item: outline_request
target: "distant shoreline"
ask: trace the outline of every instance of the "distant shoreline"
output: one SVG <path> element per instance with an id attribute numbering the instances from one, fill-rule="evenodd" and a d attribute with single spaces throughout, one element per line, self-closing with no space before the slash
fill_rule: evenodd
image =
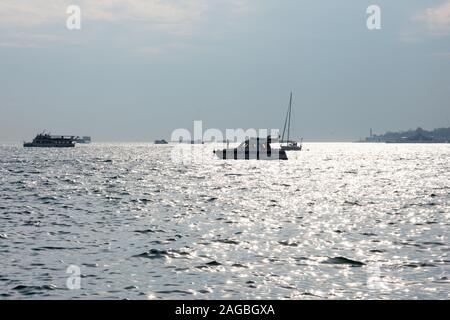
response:
<path id="1" fill-rule="evenodd" d="M 393 143 L 450 143 L 450 128 L 439 128 L 428 131 L 419 127 L 414 130 L 403 131 L 397 132 L 390 132 L 390 131 L 380 135 L 372 134 L 372 130 L 371 128 L 370 136 L 359 142 L 368 142 L 372 143 L 376 142 Z"/>

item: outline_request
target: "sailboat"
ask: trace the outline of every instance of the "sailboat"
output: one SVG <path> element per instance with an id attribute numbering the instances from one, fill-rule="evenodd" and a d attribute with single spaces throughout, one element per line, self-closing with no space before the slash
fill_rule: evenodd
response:
<path id="1" fill-rule="evenodd" d="M 289 105 L 287 112 L 283 130 L 283 132 L 280 143 L 281 150 L 290 151 L 298 151 L 302 150 L 302 142 L 301 140 L 300 144 L 296 141 L 291 141 L 290 138 L 290 128 L 291 122 L 292 106 L 292 102 L 293 96 L 291 91 Z"/>

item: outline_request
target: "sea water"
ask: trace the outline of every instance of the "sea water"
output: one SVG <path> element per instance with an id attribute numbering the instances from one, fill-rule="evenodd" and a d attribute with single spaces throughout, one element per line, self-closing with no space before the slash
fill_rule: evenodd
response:
<path id="1" fill-rule="evenodd" d="M 67 149 L 24 148 L 14 144 L 0 144 L 0 299 L 87 299 L 267 299 L 446 299 L 450 298 L 450 144 L 396 144 L 306 143 L 302 152 L 288 152 L 288 161 L 240 161 L 215 159 L 212 144 L 185 146 L 194 158 L 189 161 L 177 161 L 177 146 L 142 144 L 89 144 Z M 79 276 L 79 286 L 70 286 L 74 276 Z"/>

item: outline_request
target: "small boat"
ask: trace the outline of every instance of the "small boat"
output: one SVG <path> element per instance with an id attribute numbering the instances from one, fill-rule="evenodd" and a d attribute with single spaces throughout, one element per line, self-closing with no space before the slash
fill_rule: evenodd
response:
<path id="1" fill-rule="evenodd" d="M 292 92 L 291 92 L 288 110 L 286 116 L 285 122 L 281 139 L 280 144 L 281 149 L 287 151 L 301 151 L 302 149 L 302 141 L 299 142 L 290 140 L 290 127 L 291 123 L 292 103 Z M 286 137 L 287 137 L 285 140 L 285 134 L 287 133 Z"/>
<path id="2" fill-rule="evenodd" d="M 235 160 L 288 160 L 285 150 L 272 148 L 271 144 L 272 140 L 270 136 L 268 137 L 264 139 L 259 137 L 255 138 L 251 138 L 246 140 L 240 144 L 237 148 L 229 148 L 221 150 L 214 150 L 214 152 L 218 158 L 226 160 L 226 159 Z"/>
<path id="3" fill-rule="evenodd" d="M 160 140 L 155 140 L 154 144 L 167 144 L 169 143 L 165 140 L 164 139 Z"/>
<path id="4" fill-rule="evenodd" d="M 44 132 L 44 133 L 39 134 L 34 138 L 32 142 L 24 142 L 23 147 L 54 147 L 58 148 L 71 147 L 75 147 L 75 142 L 76 138 L 75 136 L 53 135 Z"/>
<path id="5" fill-rule="evenodd" d="M 91 137 L 89 136 L 83 136 L 81 137 L 77 137 L 75 140 L 76 143 L 84 144 L 88 144 L 91 143 Z"/>

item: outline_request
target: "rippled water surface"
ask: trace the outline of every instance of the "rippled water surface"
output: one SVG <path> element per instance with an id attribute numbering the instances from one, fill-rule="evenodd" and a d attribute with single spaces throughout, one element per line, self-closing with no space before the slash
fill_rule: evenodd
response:
<path id="1" fill-rule="evenodd" d="M 196 161 L 181 163 L 173 158 L 174 147 L 145 144 L 94 144 L 68 149 L 24 149 L 18 145 L 0 145 L 0 298 L 7 299 L 95 298 L 166 299 L 248 299 L 252 298 L 299 299 L 396 298 L 450 299 L 450 160 L 450 145 L 342 144 L 311 143 L 305 145 L 305 151 L 290 153 L 288 161 L 222 161 L 214 158 L 208 145 L 187 147 L 196 155 Z M 67 288 L 69 264 L 81 268 L 81 288 L 73 290 Z M 202 147 L 206 149 L 203 156 L 197 156 Z"/>

